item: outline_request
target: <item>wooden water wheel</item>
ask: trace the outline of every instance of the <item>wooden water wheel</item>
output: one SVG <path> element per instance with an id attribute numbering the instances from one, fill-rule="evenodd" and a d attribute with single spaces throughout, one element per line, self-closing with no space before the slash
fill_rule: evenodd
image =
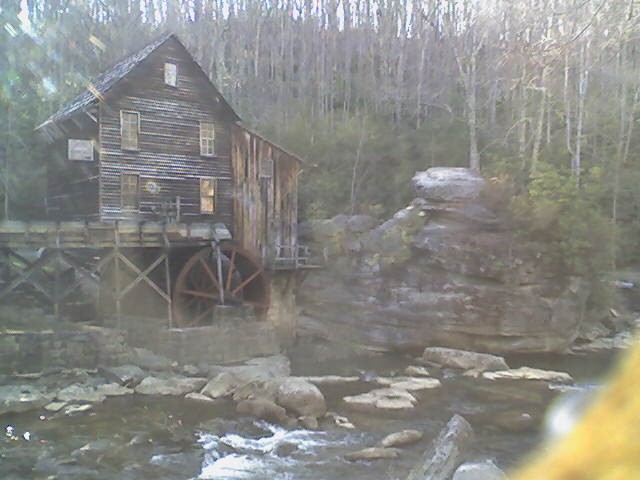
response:
<path id="1" fill-rule="evenodd" d="M 269 282 L 262 264 L 249 253 L 229 243 L 216 248 L 207 247 L 199 251 L 189 258 L 180 271 L 176 279 L 173 295 L 173 318 L 178 327 L 191 327 L 211 324 L 216 307 L 220 305 L 232 306 L 245 304 L 252 306 L 257 317 L 262 319 L 269 308 L 270 294 Z"/>

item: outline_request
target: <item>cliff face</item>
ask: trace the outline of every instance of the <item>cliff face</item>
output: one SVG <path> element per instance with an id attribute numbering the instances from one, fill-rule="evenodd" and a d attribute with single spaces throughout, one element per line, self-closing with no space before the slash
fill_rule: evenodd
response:
<path id="1" fill-rule="evenodd" d="M 538 252 L 520 249 L 507 222 L 499 217 L 483 200 L 488 184 L 482 177 L 466 169 L 435 168 L 415 174 L 412 183 L 418 197 L 380 226 L 367 216 L 342 216 L 308 225 L 306 234 L 315 247 L 327 247 L 330 261 L 325 270 L 311 274 L 297 295 L 303 315 L 320 320 L 328 337 L 363 345 L 391 349 L 418 347 L 433 344 L 469 349 L 502 352 L 544 352 L 565 350 L 576 337 L 583 318 L 585 295 L 579 278 L 564 276 L 543 267 Z"/>

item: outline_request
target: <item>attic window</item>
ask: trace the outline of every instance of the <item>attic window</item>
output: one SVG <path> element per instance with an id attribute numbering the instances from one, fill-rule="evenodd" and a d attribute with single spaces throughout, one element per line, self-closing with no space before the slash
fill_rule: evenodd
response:
<path id="1" fill-rule="evenodd" d="M 125 111 L 121 111 L 121 148 L 124 150 L 138 150 L 138 136 L 140 128 L 140 120 L 138 112 Z"/>
<path id="2" fill-rule="evenodd" d="M 164 80 L 165 84 L 173 87 L 177 87 L 177 65 L 172 63 L 168 62 L 164 64 Z"/>
<path id="3" fill-rule="evenodd" d="M 215 126 L 213 122 L 200 122 L 200 154 L 203 156 L 214 156 L 215 130 Z"/>

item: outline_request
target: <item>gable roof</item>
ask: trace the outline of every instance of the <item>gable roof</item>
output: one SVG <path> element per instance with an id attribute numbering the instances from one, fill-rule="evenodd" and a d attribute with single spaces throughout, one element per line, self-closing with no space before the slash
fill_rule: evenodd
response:
<path id="1" fill-rule="evenodd" d="M 92 81 L 88 83 L 83 92 L 48 118 L 45 122 L 38 126 L 36 130 L 44 128 L 52 124 L 66 120 L 75 114 L 82 111 L 100 99 L 104 94 L 133 70 L 169 39 L 174 38 L 189 56 L 194 63 L 198 66 L 220 98 L 223 104 L 232 114 L 236 121 L 241 119 L 239 117 L 218 91 L 202 68 L 174 33 L 168 33 L 155 40 L 137 52 L 119 62 L 110 69 Z"/>

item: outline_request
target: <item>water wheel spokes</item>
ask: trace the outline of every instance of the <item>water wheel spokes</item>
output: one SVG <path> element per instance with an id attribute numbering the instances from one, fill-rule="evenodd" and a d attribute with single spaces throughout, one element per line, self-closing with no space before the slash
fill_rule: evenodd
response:
<path id="1" fill-rule="evenodd" d="M 264 317 L 269 307 L 270 288 L 264 268 L 251 254 L 232 245 L 225 245 L 218 248 L 204 248 L 188 259 L 180 271 L 175 283 L 173 299 L 174 320 L 178 327 L 187 327 L 211 324 L 217 305 L 238 305 L 245 304 L 251 306 L 258 319 Z"/>

